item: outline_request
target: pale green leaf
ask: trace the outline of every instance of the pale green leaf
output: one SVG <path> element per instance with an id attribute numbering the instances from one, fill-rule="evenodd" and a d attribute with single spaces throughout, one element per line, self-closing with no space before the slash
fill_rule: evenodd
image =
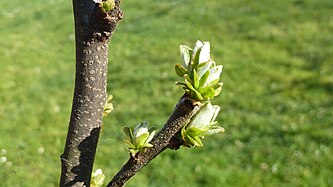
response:
<path id="1" fill-rule="evenodd" d="M 97 169 L 92 175 L 91 183 L 90 187 L 101 187 L 103 184 L 105 179 L 105 175 L 103 173 L 101 169 Z"/>
<path id="2" fill-rule="evenodd" d="M 201 78 L 199 82 L 199 86 L 202 87 L 204 87 L 204 85 L 208 84 L 206 83 L 210 74 L 209 70 L 208 72 L 207 70 L 206 72 Z"/>
<path id="3" fill-rule="evenodd" d="M 143 134 L 148 132 L 148 122 L 145 121 L 137 125 L 134 129 L 133 134 L 135 138 L 141 136 Z"/>
<path id="4" fill-rule="evenodd" d="M 156 132 L 155 129 L 154 131 L 150 131 L 150 133 L 145 143 L 149 143 L 153 138 Z"/>
<path id="5" fill-rule="evenodd" d="M 222 86 L 218 86 L 220 87 L 215 88 L 214 92 L 215 96 L 218 96 L 222 90 Z"/>
<path id="6" fill-rule="evenodd" d="M 208 42 L 203 42 L 203 44 L 201 48 L 198 62 L 200 64 L 206 62 L 210 60 L 210 43 Z"/>
<path id="7" fill-rule="evenodd" d="M 206 74 L 207 71 L 211 68 L 213 61 L 208 61 L 206 62 L 205 62 L 201 64 L 199 64 L 197 68 L 197 73 L 200 80 L 204 74 Z"/>
<path id="8" fill-rule="evenodd" d="M 149 143 L 145 143 L 145 144 L 140 145 L 139 144 L 138 149 L 149 148 L 153 147 L 153 145 Z"/>
<path id="9" fill-rule="evenodd" d="M 202 42 L 199 40 L 197 40 L 194 47 L 193 52 L 193 54 L 198 53 L 198 52 L 202 47 L 204 45 L 203 42 Z"/>
<path id="10" fill-rule="evenodd" d="M 190 56 L 192 49 L 185 45 L 180 45 L 180 51 L 182 58 L 183 62 L 183 66 L 186 68 L 188 68 L 191 58 L 191 54 Z"/>
<path id="11" fill-rule="evenodd" d="M 193 72 L 193 69 L 196 69 L 199 63 L 199 59 L 200 51 L 202 49 L 198 49 L 197 53 L 194 53 L 193 55 L 193 59 L 192 64 L 193 66 L 191 70 L 189 71 L 192 72 Z"/>
<path id="12" fill-rule="evenodd" d="M 138 146 L 144 144 L 145 144 L 146 141 L 149 135 L 149 132 L 145 132 L 147 133 L 144 133 L 139 136 L 135 138 L 135 145 Z"/>
<path id="13" fill-rule="evenodd" d="M 220 66 L 216 66 L 210 69 L 209 68 L 210 73 L 208 78 L 205 84 L 203 85 L 206 86 L 210 84 L 214 81 L 218 80 L 219 79 L 222 72 L 222 65 L 218 65 Z"/>
<path id="14" fill-rule="evenodd" d="M 192 119 L 188 126 L 189 127 L 196 127 L 203 130 L 205 130 L 207 129 L 206 125 L 207 126 L 214 122 L 215 119 L 220 110 L 220 107 L 217 105 L 211 105 L 210 102 L 206 102 L 200 109 Z"/>
<path id="15" fill-rule="evenodd" d="M 205 134 L 207 135 L 211 135 L 219 133 L 223 133 L 224 132 L 224 128 L 219 126 L 211 126 L 208 131 L 207 130 Z"/>

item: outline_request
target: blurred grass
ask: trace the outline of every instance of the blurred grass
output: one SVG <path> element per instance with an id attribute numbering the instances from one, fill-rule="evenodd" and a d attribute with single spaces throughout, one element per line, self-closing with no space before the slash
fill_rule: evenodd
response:
<path id="1" fill-rule="evenodd" d="M 128 186 L 333 186 L 333 53 L 333 4 L 331 0 L 236 1 L 162 0 L 146 0 L 142 1 L 123 1 L 122 5 L 125 15 L 110 43 L 110 55 L 108 92 L 114 95 L 115 110 L 105 121 L 94 168 L 103 168 L 109 181 L 127 159 L 127 154 L 122 139 L 121 128 L 126 125 L 134 125 L 146 119 L 153 125 L 161 127 L 171 112 L 173 106 L 182 94 L 182 90 L 173 84 L 179 80 L 173 71 L 174 64 L 180 61 L 178 46 L 182 44 L 193 45 L 196 39 L 211 41 L 213 58 L 224 67 L 223 79 L 224 85 L 222 95 L 212 102 L 224 107 L 218 119 L 226 130 L 223 135 L 206 138 L 204 148 L 191 149 L 183 148 L 177 151 L 167 151 L 153 161 L 129 182 Z M 7 161 L 0 164 L 0 180 L 2 186 L 57 186 L 60 172 L 60 162 L 59 157 L 63 150 L 70 111 L 73 88 L 75 63 L 72 7 L 71 2 L 66 0 L 28 1 L 0 1 L 0 122 L 1 134 L 0 141 L 1 157 L 6 157 Z"/>

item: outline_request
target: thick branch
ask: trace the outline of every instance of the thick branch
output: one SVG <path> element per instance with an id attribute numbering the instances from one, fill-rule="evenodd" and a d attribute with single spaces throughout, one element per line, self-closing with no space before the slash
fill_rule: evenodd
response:
<path id="1" fill-rule="evenodd" d="M 74 94 L 71 114 L 66 142 L 64 152 L 61 156 L 62 169 L 61 174 L 60 186 L 90 186 L 90 182 L 92 169 L 102 121 L 102 117 L 106 94 L 107 68 L 108 60 L 107 56 L 108 48 L 108 41 L 122 16 L 122 13 L 119 8 L 119 1 L 116 1 L 116 7 L 108 13 L 104 13 L 99 6 L 91 0 L 73 0 L 75 26 L 76 48 L 76 72 Z"/>
<path id="2" fill-rule="evenodd" d="M 188 124 L 190 120 L 193 116 L 198 110 L 200 106 L 195 103 L 191 100 L 185 95 L 180 100 L 176 106 L 172 114 L 166 123 L 163 128 L 154 138 L 151 142 L 153 146 L 152 148 L 148 148 L 143 151 L 136 154 L 134 159 L 132 156 L 128 161 L 116 175 L 112 180 L 107 186 L 109 187 L 122 186 L 133 176 L 142 168 L 146 165 L 159 154 L 164 150 L 170 146 L 170 144 L 174 144 L 171 139 L 175 136 L 177 132 L 179 132 L 184 125 Z"/>

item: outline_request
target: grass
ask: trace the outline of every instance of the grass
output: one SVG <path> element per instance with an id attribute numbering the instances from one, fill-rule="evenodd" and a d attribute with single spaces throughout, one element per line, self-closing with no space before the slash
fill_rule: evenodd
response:
<path id="1" fill-rule="evenodd" d="M 105 119 L 94 168 L 102 168 L 109 181 L 128 158 L 121 131 L 122 126 L 135 125 L 145 119 L 159 128 L 163 125 L 175 104 L 182 94 L 182 90 L 173 84 L 179 80 L 173 70 L 174 64 L 181 61 L 177 47 L 181 44 L 193 45 L 196 39 L 211 41 L 212 54 L 217 63 L 224 65 L 222 95 L 212 102 L 223 107 L 218 120 L 227 131 L 222 135 L 204 139 L 204 147 L 192 149 L 183 148 L 177 151 L 168 150 L 154 160 L 129 182 L 127 186 L 294 186 L 333 186 L 333 53 L 333 4 L 332 0 L 249 1 L 150 0 L 138 1 L 123 1 L 122 5 L 125 15 L 110 43 L 108 90 L 114 97 L 115 109 L 111 116 Z M 72 10 L 71 2 L 66 0 L 28 1 L 0 1 L 0 81 L 0 120 L 1 136 L 0 141 L 1 157 L 6 157 L 7 161 L 0 164 L 0 180 L 2 186 L 58 186 L 60 163 L 59 157 L 62 152 L 66 134 L 72 99 L 75 63 Z"/>

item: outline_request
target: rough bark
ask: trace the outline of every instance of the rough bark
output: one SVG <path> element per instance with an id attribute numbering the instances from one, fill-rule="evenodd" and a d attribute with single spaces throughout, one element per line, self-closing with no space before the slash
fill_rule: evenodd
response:
<path id="1" fill-rule="evenodd" d="M 71 114 L 66 142 L 64 152 L 61 156 L 62 169 L 61 173 L 60 186 L 85 186 L 89 187 L 94 159 L 102 123 L 102 117 L 106 95 L 107 73 L 108 57 L 107 59 L 108 47 L 108 42 L 120 19 L 122 19 L 122 13 L 119 7 L 119 0 L 115 1 L 116 5 L 114 9 L 107 13 L 103 12 L 100 6 L 92 0 L 73 0 L 73 4 L 75 25 L 76 53 L 76 72 L 74 94 Z"/>
<path id="2" fill-rule="evenodd" d="M 151 148 L 147 148 L 142 152 L 136 153 L 135 157 L 131 157 L 128 161 L 110 182 L 107 186 L 110 187 L 117 187 L 122 186 L 133 176 L 153 159 L 163 151 L 167 148 L 176 149 L 183 143 L 178 141 L 177 137 L 175 139 L 176 134 L 180 131 L 182 127 L 190 122 L 190 120 L 200 107 L 200 104 L 192 100 L 188 99 L 187 95 L 184 95 L 179 101 L 170 117 L 162 129 L 157 134 L 150 143 L 154 146 Z"/>

